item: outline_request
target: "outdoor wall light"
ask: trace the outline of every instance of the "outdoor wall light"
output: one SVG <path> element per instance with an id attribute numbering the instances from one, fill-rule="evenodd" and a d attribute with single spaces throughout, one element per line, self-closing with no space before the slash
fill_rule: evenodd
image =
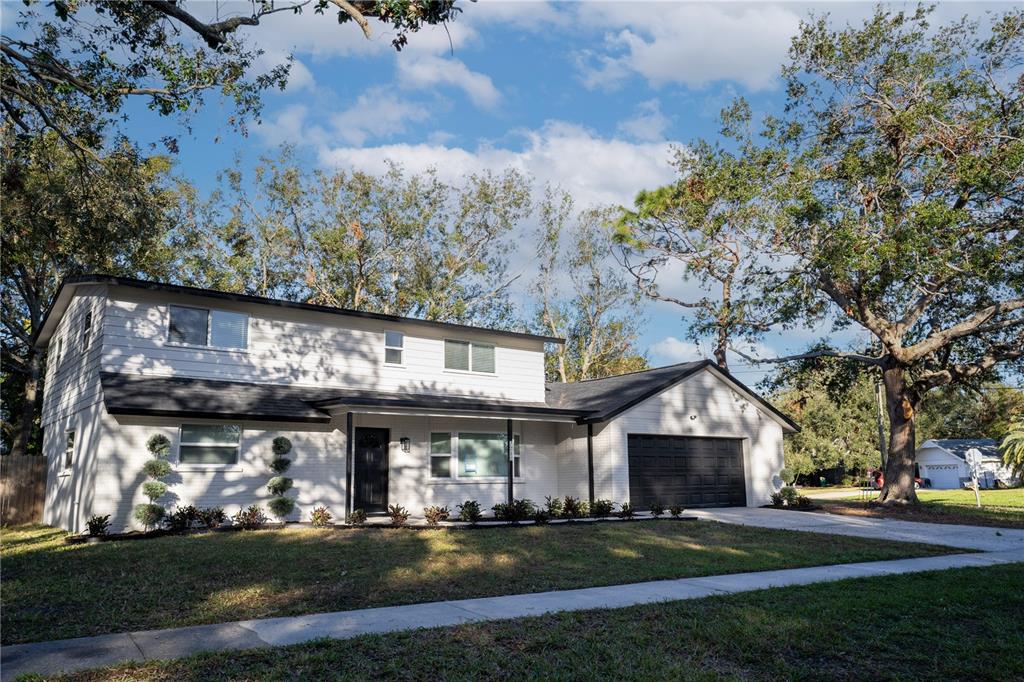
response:
<path id="1" fill-rule="evenodd" d="M 408 437 L 401 437 L 400 440 L 402 451 L 408 453 L 411 449 L 411 439 Z"/>

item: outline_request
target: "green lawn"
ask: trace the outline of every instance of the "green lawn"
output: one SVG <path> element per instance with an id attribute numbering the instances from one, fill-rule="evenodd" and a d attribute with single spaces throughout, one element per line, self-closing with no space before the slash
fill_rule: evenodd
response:
<path id="1" fill-rule="evenodd" d="M 50 528 L 4 529 L 0 537 L 3 571 L 2 637 L 5 644 L 125 631 L 400 604 L 626 583 L 662 579 L 939 554 L 958 550 L 874 540 L 752 528 L 708 522 L 662 520 L 624 524 L 584 524 L 548 527 L 424 530 L 328 530 L 298 529 L 219 533 L 89 545 L 64 545 L 64 533 Z"/>
<path id="2" fill-rule="evenodd" d="M 825 506 L 828 511 L 843 514 L 892 517 L 906 520 L 939 523 L 967 524 L 1016 528 L 1024 528 L 1024 488 L 979 491 L 982 503 L 981 509 L 977 507 L 973 490 L 918 490 L 918 497 L 921 503 L 918 507 L 902 507 L 883 508 L 875 507 L 856 497 L 845 500 L 826 500 L 816 499 L 815 503 Z"/>
<path id="3" fill-rule="evenodd" d="M 889 577 L 870 578 L 612 610 L 601 610 L 539 617 L 249 651 L 209 654 L 175 661 L 122 666 L 77 674 L 61 679 L 82 682 L 142 680 L 164 681 L 223 680 L 363 680 L 368 679 L 447 680 L 660 680 L 885 680 L 1024 679 L 1024 563 L 990 568 L 974 568 Z"/>

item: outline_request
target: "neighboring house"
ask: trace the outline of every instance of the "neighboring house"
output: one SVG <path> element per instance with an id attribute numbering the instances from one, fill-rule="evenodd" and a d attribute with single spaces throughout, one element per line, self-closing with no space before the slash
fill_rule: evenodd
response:
<path id="1" fill-rule="evenodd" d="M 971 481 L 971 472 L 966 460 L 966 453 L 974 447 L 983 455 L 979 486 L 986 488 L 994 487 L 997 481 L 1006 485 L 1012 484 L 1013 479 L 1009 468 L 1005 467 L 999 453 L 997 440 L 989 439 L 933 439 L 924 442 L 917 450 L 916 458 L 919 468 L 921 478 L 928 479 L 932 488 L 943 489 L 956 489 Z"/>
<path id="2" fill-rule="evenodd" d="M 641 508 L 654 500 L 688 506 L 762 505 L 776 486 L 783 463 L 782 433 L 797 430 L 794 423 L 709 360 L 579 383 L 544 385 L 544 347 L 561 339 L 363 312 L 107 276 L 84 276 L 63 282 L 34 342 L 49 349 L 42 420 L 49 471 L 44 522 L 78 532 L 92 514 L 110 514 L 114 529 L 131 526 L 132 507 L 140 503 L 147 438 L 161 432 L 172 441 L 170 488 L 161 505 L 222 506 L 230 513 L 247 504 L 266 504 L 272 439 L 282 434 L 293 442 L 294 520 L 306 519 L 313 506 L 325 505 L 338 519 L 357 508 L 373 514 L 399 503 L 418 515 L 425 505 L 455 505 L 473 498 L 485 509 L 514 495 L 542 502 L 547 495 L 629 501 Z"/>

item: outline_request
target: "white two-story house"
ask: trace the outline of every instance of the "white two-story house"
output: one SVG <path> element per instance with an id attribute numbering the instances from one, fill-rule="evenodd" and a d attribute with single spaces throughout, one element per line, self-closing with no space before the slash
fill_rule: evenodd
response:
<path id="1" fill-rule="evenodd" d="M 48 351 L 42 423 L 49 468 L 44 519 L 49 524 L 80 532 L 90 516 L 110 514 L 113 530 L 132 527 L 132 507 L 142 502 L 143 464 L 151 457 L 145 443 L 155 433 L 171 440 L 169 490 L 161 505 L 223 506 L 227 512 L 266 501 L 272 440 L 282 434 L 292 442 L 293 520 L 308 520 L 311 508 L 323 505 L 339 519 L 358 508 L 373 515 L 396 503 L 419 515 L 424 507 L 477 500 L 485 510 L 514 496 L 541 502 L 549 495 L 630 502 L 641 509 L 655 500 L 688 507 L 765 504 L 783 464 L 783 434 L 797 426 L 749 389 L 708 360 L 573 384 L 544 384 L 544 347 L 561 339 L 355 311 L 97 274 L 64 281 L 34 342 Z"/>

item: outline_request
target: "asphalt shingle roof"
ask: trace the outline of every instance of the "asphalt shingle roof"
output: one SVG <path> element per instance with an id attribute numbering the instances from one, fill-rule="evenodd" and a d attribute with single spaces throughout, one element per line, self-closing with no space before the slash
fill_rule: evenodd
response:
<path id="1" fill-rule="evenodd" d="M 977 448 L 985 458 L 999 458 L 998 444 L 996 440 L 990 439 L 933 439 L 932 442 L 949 452 L 960 459 L 966 461 L 966 455 L 967 451 L 973 448 Z"/>

